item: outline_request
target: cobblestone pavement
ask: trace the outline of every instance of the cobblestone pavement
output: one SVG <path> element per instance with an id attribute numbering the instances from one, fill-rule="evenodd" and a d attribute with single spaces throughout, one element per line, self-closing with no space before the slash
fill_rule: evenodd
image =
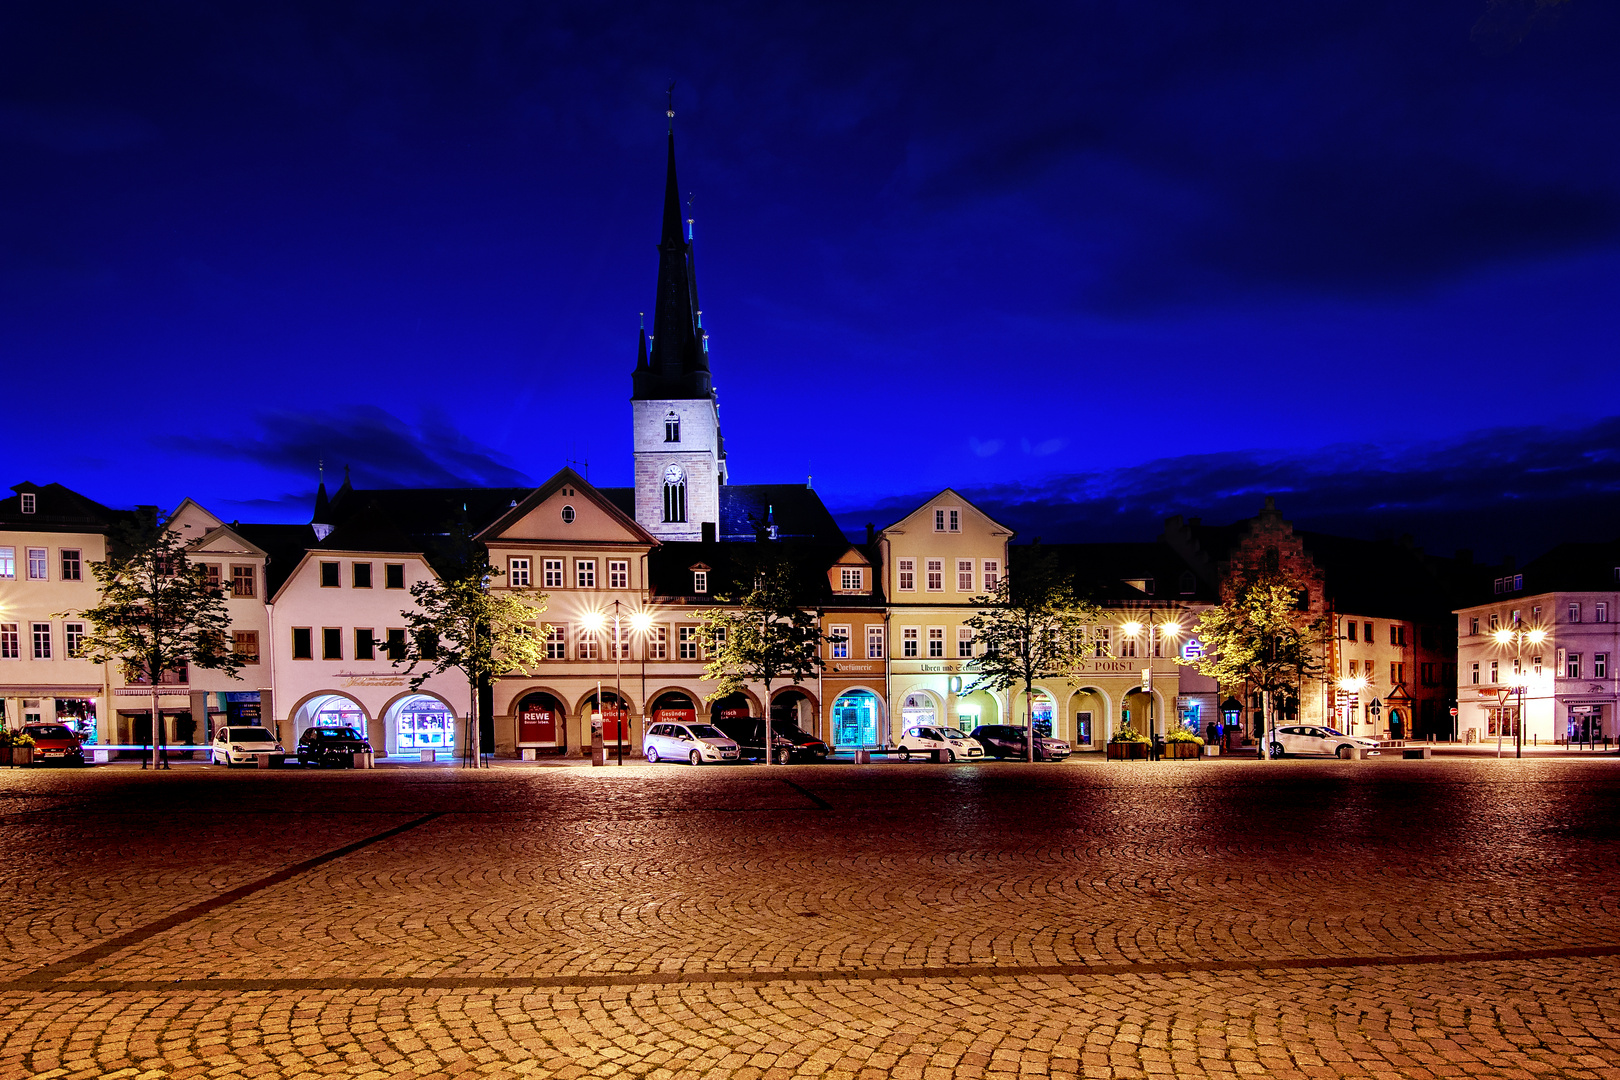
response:
<path id="1" fill-rule="evenodd" d="M 0 771 L 0 871 L 8 947 L 0 957 L 0 1076 L 693 1076 L 1387 1076 L 1620 1077 L 1620 759 L 1596 759 L 1121 763 L 461 770 L 451 767 L 353 772 L 232 772 L 200 765 L 155 775 L 125 768 Z"/>

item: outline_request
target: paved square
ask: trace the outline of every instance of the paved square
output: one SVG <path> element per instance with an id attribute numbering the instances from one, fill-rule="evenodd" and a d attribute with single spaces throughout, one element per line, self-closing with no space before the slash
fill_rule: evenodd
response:
<path id="1" fill-rule="evenodd" d="M 8 947 L 0 961 L 0 1077 L 203 1076 L 1024 1076 L 1620 1076 L 1620 759 L 1121 763 L 569 768 L 399 768 L 360 772 L 236 771 L 193 765 L 154 775 L 122 766 L 84 770 L 0 770 L 0 835 Z"/>

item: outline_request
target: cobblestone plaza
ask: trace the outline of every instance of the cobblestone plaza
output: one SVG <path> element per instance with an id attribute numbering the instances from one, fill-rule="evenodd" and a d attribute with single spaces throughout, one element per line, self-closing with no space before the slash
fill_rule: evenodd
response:
<path id="1" fill-rule="evenodd" d="M 0 1023 L 0 1077 L 381 1076 L 923 1077 L 1044 1075 L 1620 1077 L 1620 760 L 1614 759 L 1006 764 L 765 767 L 403 767 L 354 772 L 234 771 L 189 764 L 159 775 L 128 768 L 0 770 L 6 936 Z"/>

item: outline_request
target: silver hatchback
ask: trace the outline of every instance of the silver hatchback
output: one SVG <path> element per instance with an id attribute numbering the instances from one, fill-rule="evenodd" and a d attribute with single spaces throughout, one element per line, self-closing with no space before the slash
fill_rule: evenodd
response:
<path id="1" fill-rule="evenodd" d="M 644 756 L 649 763 L 684 760 L 693 765 L 699 765 L 707 761 L 738 761 L 739 748 L 737 743 L 711 724 L 694 722 L 688 723 L 665 723 L 653 724 L 648 730 L 644 739 Z"/>

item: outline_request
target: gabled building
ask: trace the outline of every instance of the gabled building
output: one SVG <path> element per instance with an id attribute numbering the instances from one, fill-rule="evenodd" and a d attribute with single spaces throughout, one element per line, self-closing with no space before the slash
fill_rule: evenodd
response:
<path id="1" fill-rule="evenodd" d="M 0 501 L 0 717 L 11 729 L 36 720 L 59 720 L 105 743 L 109 696 L 108 671 L 76 654 L 88 627 L 82 619 L 63 614 L 96 606 L 99 593 L 89 565 L 106 558 L 108 531 L 125 512 L 115 511 L 61 485 L 23 482 L 12 487 L 13 495 Z"/>
<path id="2" fill-rule="evenodd" d="M 1614 668 L 1620 657 L 1620 542 L 1563 544 L 1517 569 L 1511 566 L 1483 571 L 1473 603 L 1457 608 L 1457 656 L 1461 671 L 1458 692 L 1458 737 L 1465 741 L 1513 740 L 1520 729 L 1525 743 L 1598 742 L 1619 737 L 1620 676 Z"/>

